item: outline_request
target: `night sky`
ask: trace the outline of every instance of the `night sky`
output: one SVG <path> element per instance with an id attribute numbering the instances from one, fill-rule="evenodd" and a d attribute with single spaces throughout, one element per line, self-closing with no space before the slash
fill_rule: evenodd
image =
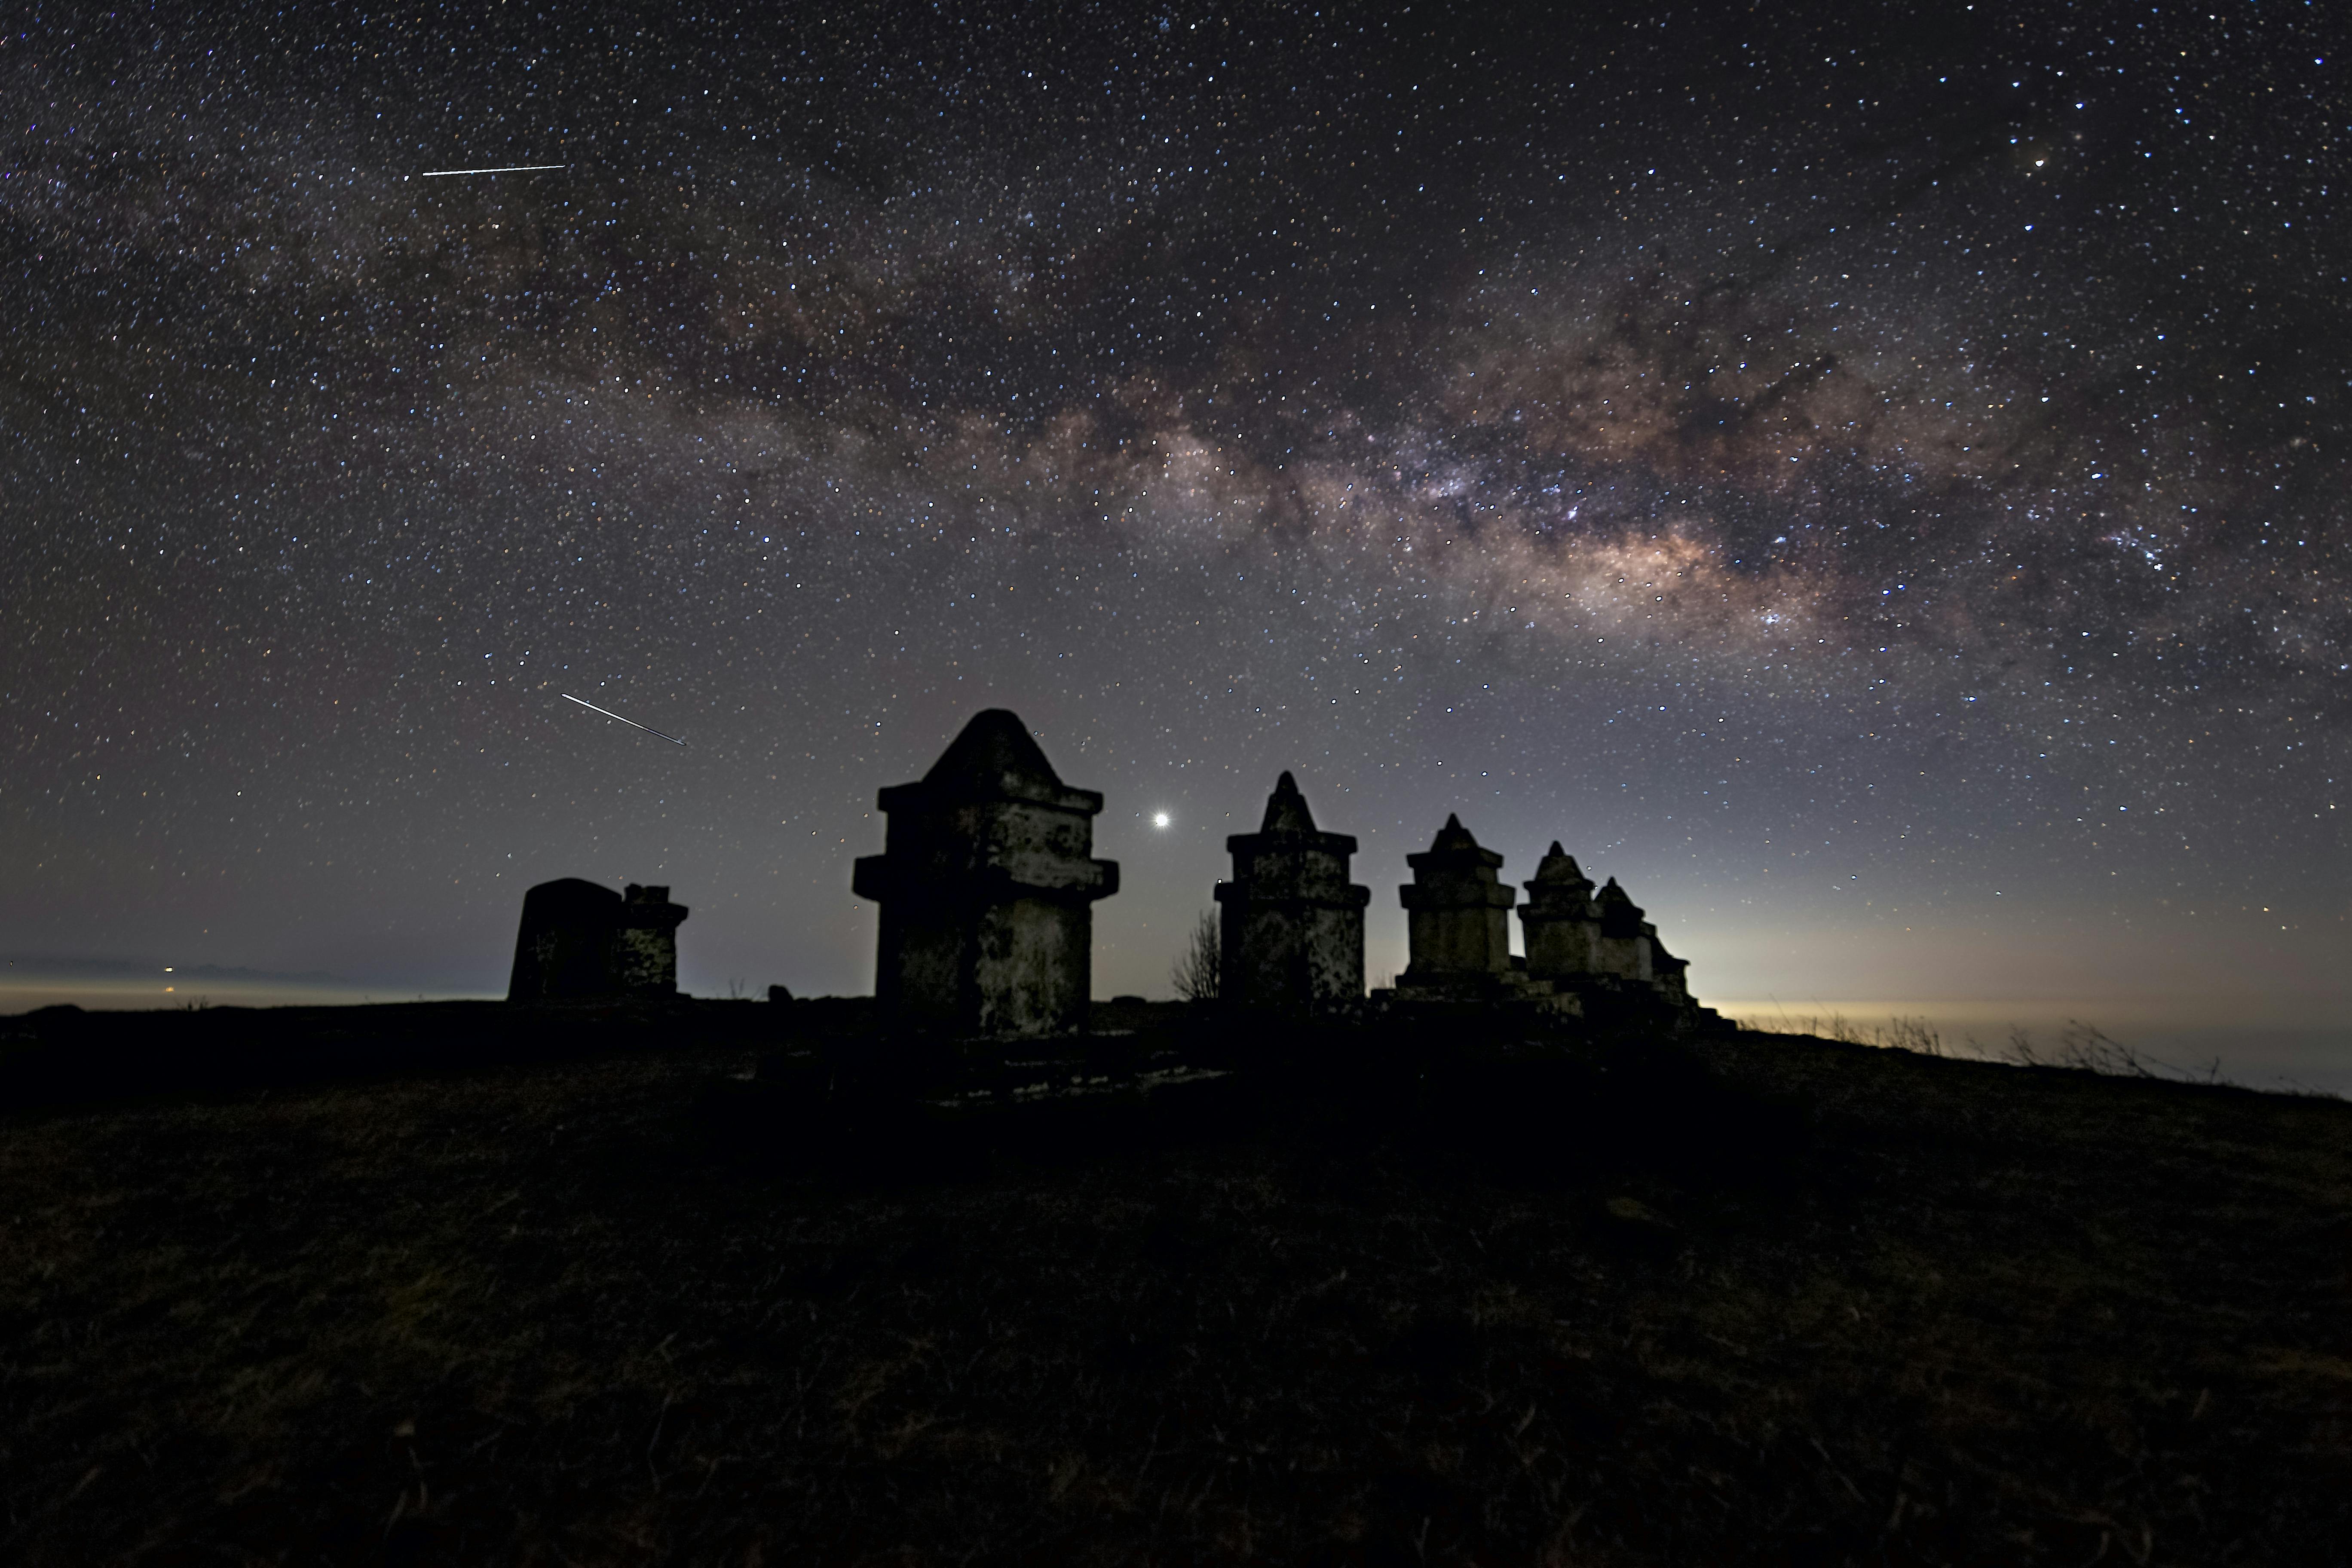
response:
<path id="1" fill-rule="evenodd" d="M 1402 965 L 1402 863 L 1454 810 L 1520 880 L 1553 837 L 1645 904 L 1706 1001 L 2168 1009 L 2306 1026 L 2347 1016 L 2352 510 L 2352 102 L 2325 5 L 1215 7 L 15 6 L 0 53 L 0 952 L 322 973 L 404 993 L 502 992 L 524 888 L 562 874 L 672 885 L 688 989 L 868 990 L 874 909 L 849 894 L 850 859 L 881 848 L 874 791 L 919 775 L 973 710 L 1014 708 L 1069 783 L 1107 793 L 1096 851 L 1123 862 L 1123 892 L 1097 908 L 1096 991 L 1169 994 L 1169 963 L 1281 769 L 1294 769 L 1323 827 L 1360 836 L 1376 978 Z M 686 740 L 683 749 L 562 700 L 567 691 Z"/>

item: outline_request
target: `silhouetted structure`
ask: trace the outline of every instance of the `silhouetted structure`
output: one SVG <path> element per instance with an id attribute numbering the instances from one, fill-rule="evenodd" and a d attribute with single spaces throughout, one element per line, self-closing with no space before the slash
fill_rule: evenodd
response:
<path id="1" fill-rule="evenodd" d="M 1548 1012 L 1573 1015 L 1580 1009 L 1574 996 L 1555 995 L 1551 984 L 1530 977 L 1508 951 L 1507 916 L 1517 899 L 1516 889 L 1497 879 L 1504 857 L 1480 847 L 1455 815 L 1451 815 L 1428 850 L 1406 857 L 1415 879 L 1399 889 L 1409 918 L 1410 966 L 1397 979 L 1392 999 L 1398 1002 L 1432 1001 L 1531 1004 Z"/>
<path id="2" fill-rule="evenodd" d="M 1654 926 L 1612 877 L 1595 895 L 1593 884 L 1556 840 L 1527 885 L 1528 903 L 1521 910 L 1528 974 L 1580 997 L 1589 1017 L 1631 1023 L 1661 1023 L 1675 1027 L 1714 1020 L 1713 1011 L 1696 1006 L 1686 989 L 1686 962 L 1665 950 Z"/>
<path id="3" fill-rule="evenodd" d="M 688 916 L 687 908 L 668 902 L 667 887 L 628 886 L 625 898 L 600 884 L 578 879 L 562 879 L 535 886 L 526 893 L 507 999 L 515 1002 L 593 999 L 617 996 L 663 997 L 676 995 L 676 929 Z"/>
<path id="4" fill-rule="evenodd" d="M 1496 877 L 1505 857 L 1482 847 L 1452 813 L 1428 850 L 1406 857 L 1415 880 L 1400 888 L 1401 901 L 1409 913 L 1410 965 L 1399 984 L 1435 984 L 1455 978 L 1503 973 L 1510 970 L 1507 913 L 1516 902 L 1516 890 Z"/>
<path id="5" fill-rule="evenodd" d="M 621 896 L 601 884 L 568 878 L 536 885 L 526 892 L 510 980 L 509 1001 L 575 999 L 611 994 L 611 941 L 618 921 Z"/>
<path id="6" fill-rule="evenodd" d="M 1090 991 L 1092 902 L 1118 891 L 1117 863 L 1091 858 L 1092 819 L 1102 809 L 1102 795 L 1065 785 L 1017 716 L 1002 709 L 978 713 L 919 782 L 882 789 L 877 805 L 888 817 L 885 853 L 855 862 L 853 890 L 881 904 L 875 994 L 885 1026 L 939 1030 L 966 1037 L 1026 1037 L 1076 1032 L 1085 1028 Z"/>
<path id="7" fill-rule="evenodd" d="M 643 996 L 666 996 L 677 994 L 677 928 L 688 916 L 687 908 L 668 901 L 668 887 L 628 884 L 622 904 L 613 942 L 613 967 L 615 988 L 624 994 Z"/>
<path id="8" fill-rule="evenodd" d="M 1525 884 L 1528 900 L 1520 911 L 1528 972 L 1534 976 L 1558 981 L 1572 979 L 1601 972 L 1600 951 L 1601 917 L 1592 882 L 1556 839 L 1539 863 L 1534 879 Z"/>
<path id="9" fill-rule="evenodd" d="M 1319 832 L 1290 772 L 1283 772 L 1269 799 L 1259 833 L 1228 837 L 1234 879 L 1216 885 L 1213 896 L 1221 907 L 1220 1002 L 1232 1007 L 1297 1016 L 1328 1016 L 1360 1004 L 1364 994 L 1364 914 L 1370 889 L 1349 883 L 1349 862 L 1358 845 L 1353 836 Z"/>

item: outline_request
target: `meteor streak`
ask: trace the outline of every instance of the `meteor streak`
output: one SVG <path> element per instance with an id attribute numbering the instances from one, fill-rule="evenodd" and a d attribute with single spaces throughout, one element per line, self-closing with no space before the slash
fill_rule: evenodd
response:
<path id="1" fill-rule="evenodd" d="M 562 695 L 567 700 L 598 713 L 614 719 L 684 747 L 687 743 L 675 737 L 566 693 Z"/>
<path id="2" fill-rule="evenodd" d="M 528 172 L 563 169 L 570 165 L 566 164 L 521 165 L 464 169 L 448 169 L 421 172 L 417 177 L 434 177 L 518 172 Z"/>

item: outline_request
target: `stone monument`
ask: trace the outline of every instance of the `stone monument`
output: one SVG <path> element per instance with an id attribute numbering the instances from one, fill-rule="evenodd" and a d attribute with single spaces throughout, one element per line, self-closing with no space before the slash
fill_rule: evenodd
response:
<path id="1" fill-rule="evenodd" d="M 536 885 L 526 892 L 508 995 L 510 1002 L 581 999 L 608 995 L 612 992 L 611 949 L 622 899 L 609 888 L 581 879 L 565 878 Z"/>
<path id="2" fill-rule="evenodd" d="M 1003 709 L 977 713 L 921 781 L 882 789 L 877 805 L 888 818 L 884 853 L 855 861 L 853 889 L 881 905 L 875 989 L 884 1026 L 968 1037 L 1034 1037 L 1075 1033 L 1086 1027 L 1091 984 L 1091 904 L 1118 891 L 1118 864 L 1091 858 L 1093 819 L 1102 808 L 1102 795 L 1065 785 L 1017 716 Z"/>
<path id="3" fill-rule="evenodd" d="M 687 908 L 668 902 L 667 888 L 629 885 L 625 897 L 596 882 L 567 878 L 536 885 L 526 893 L 510 979 L 509 1002 L 607 999 L 617 996 L 668 997 L 677 995 L 676 928 L 688 917 Z"/>
<path id="4" fill-rule="evenodd" d="M 1507 919 L 1517 890 L 1497 878 L 1504 857 L 1483 847 L 1452 814 L 1427 850 L 1406 857 L 1415 879 L 1399 889 L 1409 918 L 1409 966 L 1397 979 L 1392 995 L 1394 1002 L 1519 1003 L 1555 1015 L 1575 1016 L 1580 1009 L 1575 996 L 1557 994 L 1549 983 L 1534 977 L 1509 953 Z"/>
<path id="5" fill-rule="evenodd" d="M 1556 839 L 1540 861 L 1533 879 L 1525 884 L 1528 901 L 1520 909 L 1528 970 L 1533 977 L 1564 983 L 1598 973 L 1601 913 L 1593 896 L 1594 885 Z"/>
<path id="6" fill-rule="evenodd" d="M 1580 998 L 1586 1016 L 1597 1021 L 1679 1028 L 1718 1023 L 1716 1014 L 1695 1004 L 1686 986 L 1687 962 L 1667 952 L 1643 911 L 1612 877 L 1596 894 L 1593 884 L 1556 840 L 1526 887 L 1529 899 L 1520 912 L 1529 975 Z"/>
<path id="7" fill-rule="evenodd" d="M 1297 1017 L 1328 1016 L 1355 1007 L 1364 997 L 1364 915 L 1370 889 L 1349 882 L 1349 862 L 1358 845 L 1354 837 L 1319 831 L 1291 773 L 1283 772 L 1267 804 L 1259 833 L 1230 836 L 1226 844 L 1234 863 L 1233 880 L 1217 884 L 1213 896 L 1221 907 L 1219 998 L 1226 1006 Z"/>
<path id="8" fill-rule="evenodd" d="M 668 901 L 668 887 L 628 884 L 619 911 L 613 940 L 613 974 L 615 989 L 625 994 L 644 996 L 674 996 L 677 992 L 677 928 L 688 916 L 687 908 Z"/>

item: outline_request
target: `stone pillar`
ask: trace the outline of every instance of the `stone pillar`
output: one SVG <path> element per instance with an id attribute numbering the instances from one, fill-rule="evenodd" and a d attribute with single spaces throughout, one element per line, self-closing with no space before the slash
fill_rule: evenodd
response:
<path id="1" fill-rule="evenodd" d="M 1568 984 L 1593 974 L 1598 964 L 1601 923 L 1599 909 L 1592 896 L 1594 884 L 1555 840 L 1526 888 L 1528 900 L 1518 910 L 1524 935 L 1528 973 L 1534 977 Z"/>
<path id="2" fill-rule="evenodd" d="M 853 890 L 881 904 L 876 986 L 878 1011 L 886 1027 L 938 1030 L 965 1037 L 1031 1037 L 1081 1032 L 1086 1025 L 1091 985 L 1091 903 L 1118 891 L 1117 863 L 1091 858 L 1092 820 L 1102 809 L 1102 795 L 1065 785 L 1017 716 L 1005 710 L 978 713 L 920 781 L 881 790 L 877 804 L 888 819 L 884 853 L 855 862 Z"/>
<path id="3" fill-rule="evenodd" d="M 1327 1015 L 1361 1003 L 1364 995 L 1364 912 L 1370 892 L 1349 882 L 1349 862 L 1358 845 L 1354 837 L 1318 831 L 1290 772 L 1284 772 L 1271 795 L 1258 834 L 1229 836 L 1226 846 L 1234 860 L 1234 880 L 1217 884 L 1213 896 L 1221 907 L 1220 1001 L 1232 1007 L 1297 1016 Z"/>
<path id="4" fill-rule="evenodd" d="M 610 994 L 614 988 L 612 963 L 615 931 L 620 920 L 622 900 L 610 888 L 579 879 L 561 879 L 532 887 L 525 896 L 508 998 L 511 1003 L 600 997 Z"/>
<path id="5" fill-rule="evenodd" d="M 668 887 L 628 884 L 613 936 L 613 988 L 623 994 L 643 996 L 673 996 L 677 994 L 677 928 L 688 916 L 687 908 L 668 901 Z"/>
<path id="6" fill-rule="evenodd" d="M 1516 900 L 1516 890 L 1497 879 L 1504 857 L 1481 847 L 1454 815 L 1451 815 L 1428 850 L 1406 857 L 1415 879 L 1401 888 L 1401 900 L 1409 915 L 1409 967 L 1399 978 L 1400 988 L 1508 973 L 1511 969 L 1507 916 Z"/>

